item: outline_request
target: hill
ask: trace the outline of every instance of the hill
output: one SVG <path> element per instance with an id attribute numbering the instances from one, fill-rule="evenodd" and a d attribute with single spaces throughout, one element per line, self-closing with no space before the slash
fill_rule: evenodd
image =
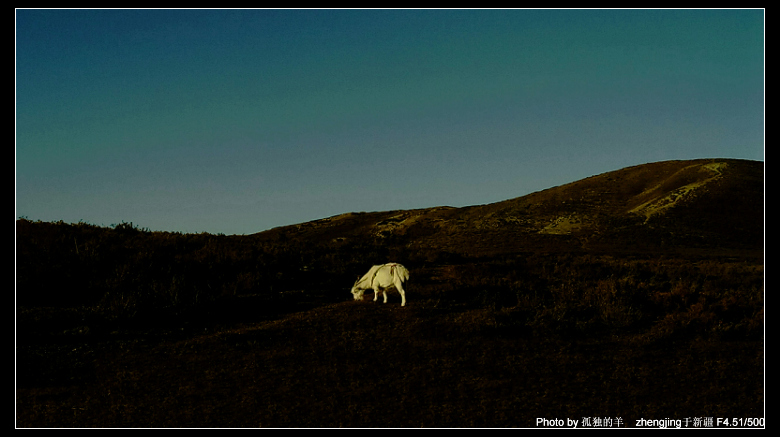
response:
<path id="1" fill-rule="evenodd" d="M 634 427 L 637 419 L 671 420 L 674 427 L 717 426 L 717 418 L 744 418 L 739 427 L 764 427 L 764 362 L 763 163 L 722 159 L 651 163 L 611 172 L 502 202 L 461 208 L 440 207 L 417 210 L 349 213 L 245 236 L 152 232 L 124 223 L 107 228 L 84 224 L 16 221 L 16 427 L 536 427 L 538 418 L 570 420 L 592 427 Z M 371 264 L 400 261 L 412 272 L 404 308 L 395 294 L 387 304 L 353 300 L 348 288 Z"/>
<path id="2" fill-rule="evenodd" d="M 273 229 L 256 235 L 266 241 L 281 237 L 316 242 L 345 243 L 354 239 L 378 239 L 413 250 L 435 250 L 469 256 L 482 256 L 543 250 L 610 251 L 661 251 L 695 249 L 760 251 L 763 247 L 763 162 L 726 159 L 706 159 L 687 161 L 667 161 L 636 166 L 606 173 L 502 202 L 461 208 L 439 207 L 415 210 L 344 214 L 316 221 Z"/>

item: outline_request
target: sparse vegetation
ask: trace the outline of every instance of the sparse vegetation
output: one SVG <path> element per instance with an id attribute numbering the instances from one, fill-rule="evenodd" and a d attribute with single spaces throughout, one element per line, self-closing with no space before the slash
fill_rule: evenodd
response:
<path id="1" fill-rule="evenodd" d="M 745 225 L 716 243 L 711 241 L 737 213 L 721 208 L 726 217 L 698 221 L 697 236 L 687 231 L 693 220 L 678 210 L 650 223 L 589 208 L 601 227 L 585 242 L 584 236 L 517 231 L 534 220 L 513 210 L 512 222 L 490 216 L 472 231 L 481 242 L 473 246 L 452 244 L 453 240 L 467 241 L 468 208 L 457 221 L 455 208 L 426 211 L 351 214 L 247 236 L 153 232 L 124 223 L 107 228 L 86 224 L 46 223 L 20 219 L 16 223 L 16 424 L 20 427 L 535 427 L 535 418 L 621 417 L 625 427 L 637 418 L 764 417 L 764 283 L 763 246 L 734 236 L 757 234 Z M 407 308 L 391 298 L 387 305 L 353 301 L 348 288 L 368 265 L 397 260 L 411 270 Z M 679 233 L 661 245 L 648 241 L 673 230 Z M 642 193 L 643 183 L 632 179 L 630 193 Z M 688 170 L 682 183 L 690 184 L 696 174 Z M 518 240 L 492 243 L 497 235 Z M 676 220 L 686 223 L 680 232 L 672 224 Z M 616 239 L 608 246 L 604 234 Z"/>

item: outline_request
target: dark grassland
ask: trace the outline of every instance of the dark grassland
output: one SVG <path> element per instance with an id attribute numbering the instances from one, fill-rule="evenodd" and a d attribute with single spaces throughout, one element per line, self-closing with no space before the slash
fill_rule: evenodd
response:
<path id="1" fill-rule="evenodd" d="M 16 427 L 535 427 L 537 418 L 579 420 L 631 428 L 638 419 L 678 419 L 725 418 L 764 418 L 764 345 L 763 164 L 729 160 L 716 179 L 707 161 L 665 163 L 622 170 L 509 201 L 476 207 L 350 214 L 247 236 L 151 232 L 126 223 L 109 227 L 16 220 Z M 406 308 L 393 293 L 387 304 L 353 300 L 348 287 L 372 265 L 393 261 L 402 263 L 411 271 Z M 665 213 L 647 220 L 624 212 L 653 198 L 672 199 L 686 195 L 684 188 L 699 182 L 708 184 Z M 545 228 L 547 222 L 569 227 Z"/>
<path id="2" fill-rule="evenodd" d="M 21 427 L 534 427 L 536 418 L 619 417 L 629 427 L 639 418 L 764 417 L 763 324 L 763 266 L 761 258 L 672 257 L 656 254 L 528 253 L 477 259 L 412 252 L 400 260 L 412 271 L 407 307 L 401 308 L 397 294 L 386 304 L 352 301 L 347 287 L 372 263 L 384 262 L 390 249 L 377 243 L 339 247 L 300 246 L 301 242 L 263 244 L 254 238 L 149 232 L 124 224 L 111 228 L 18 220 L 17 227 L 16 424 Z"/>

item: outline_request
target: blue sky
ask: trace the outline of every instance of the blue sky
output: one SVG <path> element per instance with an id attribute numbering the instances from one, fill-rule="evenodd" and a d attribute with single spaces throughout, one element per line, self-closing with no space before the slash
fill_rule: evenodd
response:
<path id="1" fill-rule="evenodd" d="M 717 157 L 764 160 L 764 10 L 30 10 L 16 9 L 16 216 L 45 221 L 85 222 L 106 226 L 124 221 L 151 230 L 245 234 L 348 212 L 485 204 L 508 199 L 627 166 L 665 160 Z"/>

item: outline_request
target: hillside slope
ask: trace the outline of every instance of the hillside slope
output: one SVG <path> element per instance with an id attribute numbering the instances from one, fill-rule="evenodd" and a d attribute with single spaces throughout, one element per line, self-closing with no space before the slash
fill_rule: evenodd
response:
<path id="1" fill-rule="evenodd" d="M 441 207 L 413 210 L 364 213 L 349 213 L 305 223 L 277 228 L 257 234 L 260 239 L 297 239 L 313 242 L 340 244 L 355 239 L 378 239 L 410 249 L 431 249 L 474 256 L 542 250 L 621 250 L 648 251 L 678 249 L 720 249 L 760 251 L 763 245 L 763 229 L 764 167 L 762 162 L 727 159 L 703 159 L 683 161 L 666 161 L 635 166 L 594 176 L 571 183 L 496 203 L 459 208 Z"/>
<path id="2" fill-rule="evenodd" d="M 749 426 L 764 427 L 764 362 L 763 163 L 732 160 L 696 160 L 648 164 L 599 175 L 503 202 L 461 208 L 441 207 L 407 211 L 349 213 L 247 236 L 150 232 L 125 223 L 114 227 L 16 220 L 16 427 L 535 427 L 537 418 L 615 418 L 613 427 L 634 427 L 637 419 L 752 418 Z M 394 293 L 386 303 L 353 300 L 349 285 L 372 264 L 391 260 L 403 263 L 411 270 L 406 307 Z"/>

